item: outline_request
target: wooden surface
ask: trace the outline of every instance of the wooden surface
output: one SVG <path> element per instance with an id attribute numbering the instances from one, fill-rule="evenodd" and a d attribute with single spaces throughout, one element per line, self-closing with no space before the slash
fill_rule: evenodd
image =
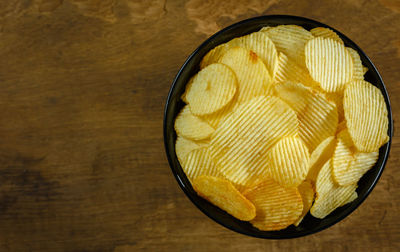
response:
<path id="1" fill-rule="evenodd" d="M 172 80 L 187 56 L 206 38 L 223 27 L 243 19 L 263 14 L 293 14 L 315 19 L 337 28 L 361 46 L 380 70 L 390 95 L 395 122 L 400 122 L 400 4 L 398 0 L 308 1 L 251 0 L 245 1 L 192 0 L 188 1 L 160 0 L 120 1 L 104 0 L 8 0 L 0 2 L 0 251 L 246 251 L 400 251 L 400 245 L 400 138 L 395 134 L 389 161 L 377 186 L 362 206 L 342 222 L 320 233 L 303 238 L 279 241 L 250 238 L 230 231 L 215 223 L 197 210 L 180 189 L 169 168 L 163 146 L 162 125 L 164 104 Z M 399 124 L 395 124 L 395 133 L 399 132 Z"/>

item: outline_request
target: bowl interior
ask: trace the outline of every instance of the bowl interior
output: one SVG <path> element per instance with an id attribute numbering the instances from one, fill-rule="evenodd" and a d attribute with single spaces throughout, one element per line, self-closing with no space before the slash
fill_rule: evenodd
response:
<path id="1" fill-rule="evenodd" d="M 389 98 L 381 77 L 373 64 L 363 51 L 353 42 L 348 38 L 338 31 L 324 24 L 308 19 L 300 17 L 283 15 L 276 15 L 272 16 L 263 16 L 242 21 L 225 28 L 208 39 L 191 54 L 178 73 L 170 90 L 165 109 L 164 126 L 164 137 L 166 152 L 173 173 L 182 189 L 190 199 L 199 209 L 213 220 L 230 229 L 240 233 L 255 237 L 277 239 L 298 237 L 314 233 L 322 230 L 338 222 L 355 210 L 364 200 L 374 187 L 381 174 L 386 162 L 389 153 L 392 136 L 392 118 Z M 308 214 L 297 228 L 292 225 L 283 230 L 277 231 L 261 231 L 255 228 L 249 223 L 238 220 L 212 204 L 198 196 L 189 182 L 180 165 L 175 152 L 175 146 L 176 134 L 174 130 L 174 119 L 185 104 L 179 99 L 185 90 L 185 86 L 189 79 L 199 71 L 199 64 L 204 55 L 211 49 L 220 44 L 228 41 L 236 37 L 242 36 L 258 30 L 265 26 L 278 26 L 276 25 L 291 24 L 299 25 L 308 30 L 317 27 L 326 27 L 332 29 L 339 35 L 346 45 L 358 51 L 364 66 L 368 68 L 365 79 L 380 89 L 385 99 L 389 115 L 389 133 L 390 138 L 389 142 L 380 148 L 378 160 L 374 167 L 367 172 L 361 179 L 358 184 L 359 186 L 357 190 L 359 197 L 351 203 L 337 209 L 324 219 L 317 219 Z"/>

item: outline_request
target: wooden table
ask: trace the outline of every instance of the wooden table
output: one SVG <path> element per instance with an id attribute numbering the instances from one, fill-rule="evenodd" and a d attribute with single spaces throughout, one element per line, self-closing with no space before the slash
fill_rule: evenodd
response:
<path id="1" fill-rule="evenodd" d="M 362 0 L 317 2 L 311 1 L 221 1 L 127 0 L 9 0 L 0 2 L 0 251 L 136 251 L 141 249 L 151 251 L 329 251 L 400 251 L 400 171 L 399 166 L 400 138 L 395 134 L 389 161 L 377 186 L 362 206 L 342 222 L 322 232 L 302 238 L 281 241 L 250 238 L 225 229 L 205 216 L 186 198 L 173 177 L 164 154 L 162 127 L 164 103 L 173 78 L 188 55 L 206 38 L 223 27 L 246 18 L 268 14 L 290 14 L 308 17 L 329 24 L 346 34 L 363 48 L 380 71 L 390 94 L 395 121 L 400 121 L 400 3 L 396 0 L 366 1 Z M 395 123 L 395 133 L 400 130 Z"/>

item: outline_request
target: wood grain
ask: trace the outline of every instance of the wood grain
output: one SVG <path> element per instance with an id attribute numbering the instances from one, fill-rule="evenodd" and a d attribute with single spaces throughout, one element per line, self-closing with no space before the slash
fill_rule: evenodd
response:
<path id="1" fill-rule="evenodd" d="M 400 251 L 400 172 L 398 168 L 400 153 L 400 139 L 397 134 L 400 120 L 400 14 L 398 1 L 391 0 L 369 1 L 360 0 L 342 1 L 295 1 L 281 0 L 260 1 L 254 0 L 244 1 L 191 0 L 187 1 L 159 0 L 144 1 L 128 0 L 10 0 L 0 2 L 0 251 L 236 251 Z M 320 233 L 302 238 L 280 241 L 255 239 L 234 233 L 213 222 L 195 208 L 179 188 L 170 171 L 164 152 L 162 132 L 163 108 L 171 82 L 186 57 L 207 37 L 222 28 L 242 19 L 265 14 L 290 14 L 308 17 L 328 24 L 343 32 L 361 46 L 380 70 L 391 97 L 395 123 L 395 134 L 389 161 L 377 186 L 362 206 L 340 223 Z"/>

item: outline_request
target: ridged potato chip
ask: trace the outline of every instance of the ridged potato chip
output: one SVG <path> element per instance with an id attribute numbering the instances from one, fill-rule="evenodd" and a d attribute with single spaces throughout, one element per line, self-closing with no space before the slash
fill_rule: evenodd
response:
<path id="1" fill-rule="evenodd" d="M 334 135 L 338 124 L 338 115 L 336 105 L 327 99 L 323 94 L 316 91 L 299 83 L 286 82 L 275 85 L 276 94 L 294 109 L 297 113 L 300 129 L 300 137 L 311 152 L 325 139 L 330 136 Z"/>
<path id="2" fill-rule="evenodd" d="M 233 216 L 238 219 L 244 221 L 248 221 L 253 219 L 256 215 L 256 210 L 254 205 L 247 199 L 233 186 L 231 182 L 225 179 L 209 176 L 199 176 L 193 180 L 192 186 L 198 194 L 220 208 Z"/>
<path id="3" fill-rule="evenodd" d="M 182 101 L 184 101 L 187 105 L 188 103 L 188 102 L 186 98 L 186 95 L 189 89 L 190 89 L 193 82 L 193 78 L 195 77 L 191 77 L 186 86 L 184 94 L 181 96 Z"/>
<path id="4" fill-rule="evenodd" d="M 319 173 L 317 178 L 315 187 L 316 193 L 316 197 L 313 206 L 311 207 L 310 212 L 313 216 L 320 219 L 324 218 L 332 212 L 337 208 L 345 204 L 345 202 L 348 202 L 349 198 L 352 197 L 358 185 L 354 184 L 347 186 L 341 186 L 336 184 L 333 179 L 332 172 L 332 163 L 329 159 L 321 169 Z"/>
<path id="5" fill-rule="evenodd" d="M 211 157 L 209 151 L 209 147 L 202 147 L 193 150 L 186 155 L 183 164 L 181 164 L 184 172 L 191 181 L 195 178 L 199 176 L 206 175 L 218 177 L 222 177 Z"/>
<path id="6" fill-rule="evenodd" d="M 368 72 L 368 68 L 364 66 L 363 67 L 363 75 L 364 75 Z"/>
<path id="7" fill-rule="evenodd" d="M 283 82 L 288 81 L 295 82 L 299 82 L 307 86 L 312 87 L 319 87 L 319 84 L 313 80 L 309 73 L 307 69 L 305 68 L 300 67 L 296 62 L 288 58 L 284 53 L 280 53 L 278 58 L 278 62 L 277 66 L 276 71 L 273 76 L 274 76 L 274 80 L 277 82 Z"/>
<path id="8" fill-rule="evenodd" d="M 257 54 L 257 55 L 265 65 L 271 77 L 277 65 L 278 59 L 278 54 L 276 48 L 274 44 L 266 34 L 262 32 L 255 32 L 248 35 L 239 38 L 238 46 L 242 47 L 251 51 Z"/>
<path id="9" fill-rule="evenodd" d="M 311 34 L 315 37 L 331 38 L 332 39 L 342 44 L 344 44 L 342 40 L 338 35 L 337 33 L 332 30 L 328 28 L 322 27 L 318 27 L 310 30 Z"/>
<path id="10" fill-rule="evenodd" d="M 312 153 L 310 159 L 310 168 L 306 178 L 307 178 L 307 180 L 311 181 L 315 184 L 316 179 L 319 172 L 322 167 L 332 156 L 334 152 L 336 145 L 336 140 L 334 136 L 330 136 L 321 142 L 318 146 Z"/>
<path id="11" fill-rule="evenodd" d="M 187 154 L 191 152 L 192 150 L 207 146 L 209 144 L 207 144 L 203 142 L 193 141 L 182 136 L 178 135 L 176 140 L 175 147 L 176 154 L 180 163 L 183 165 L 183 163 Z"/>
<path id="12" fill-rule="evenodd" d="M 248 35 L 233 39 L 226 43 L 218 46 L 209 52 L 203 59 L 201 63 L 201 68 L 205 68 L 206 66 L 219 61 L 228 50 L 234 47 L 241 47 L 245 49 L 250 50 L 256 54 L 262 61 L 265 65 L 271 76 L 275 69 L 277 64 L 278 57 L 277 51 L 274 44 L 264 32 L 255 32 Z"/>
<path id="13" fill-rule="evenodd" d="M 352 58 L 353 62 L 353 80 L 363 80 L 364 78 L 364 72 L 362 63 L 359 55 L 358 52 L 353 49 L 349 47 L 346 47 Z"/>
<path id="14" fill-rule="evenodd" d="M 370 169 L 371 169 L 376 162 L 380 154 L 377 152 L 364 153 L 358 152 L 353 157 L 346 169 L 334 169 L 333 172 L 334 179 L 338 184 L 343 186 L 352 184 L 357 183 L 362 176 Z"/>
<path id="15" fill-rule="evenodd" d="M 217 63 L 222 56 L 226 53 L 226 51 L 230 49 L 235 42 L 232 43 L 232 41 L 236 41 L 238 39 L 237 38 L 230 41 L 231 42 L 229 45 L 229 42 L 222 44 L 221 44 L 217 46 L 211 50 L 205 55 L 200 63 L 200 69 L 202 69 L 213 63 Z"/>
<path id="16" fill-rule="evenodd" d="M 356 191 L 354 191 L 348 200 L 344 201 L 339 207 L 341 207 L 352 202 L 359 197 L 358 196 L 358 195 Z"/>
<path id="17" fill-rule="evenodd" d="M 178 115 L 175 121 L 175 129 L 178 135 L 181 135 L 189 139 L 194 140 L 200 140 L 208 138 L 214 132 L 214 128 L 213 128 L 202 119 L 192 114 L 187 104 Z"/>
<path id="18" fill-rule="evenodd" d="M 267 97 L 262 96 L 253 99 L 239 106 L 217 129 L 211 137 L 210 148 L 210 153 L 221 172 L 226 178 L 237 184 L 248 186 L 258 178 L 266 173 L 267 162 L 265 156 L 268 150 L 284 136 L 298 136 L 298 121 L 295 112 L 286 104 L 276 97 L 271 96 Z"/>
<path id="19" fill-rule="evenodd" d="M 287 137 L 282 139 L 271 148 L 267 155 L 268 173 L 269 176 L 281 185 L 287 187 L 296 186 L 300 185 L 305 178 L 308 172 L 309 166 L 310 156 L 309 152 L 307 148 L 301 139 L 297 137 Z"/>
<path id="20" fill-rule="evenodd" d="M 272 93 L 272 81 L 267 69 L 264 64 L 260 59 L 254 52 L 244 49 L 240 47 L 234 47 L 226 52 L 219 61 L 219 62 L 224 64 L 231 68 L 236 75 L 238 83 L 237 96 L 237 100 L 239 104 L 261 95 L 267 95 Z"/>
<path id="21" fill-rule="evenodd" d="M 313 35 L 302 27 L 295 25 L 281 25 L 262 31 L 265 32 L 275 45 L 278 51 L 284 53 L 288 58 L 293 60 L 301 67 L 305 67 L 304 48 L 307 42 L 313 38 Z"/>
<path id="22" fill-rule="evenodd" d="M 298 190 L 302 198 L 303 205 L 303 209 L 302 213 L 299 218 L 295 221 L 294 225 L 297 226 L 300 224 L 304 217 L 309 211 L 312 205 L 314 198 L 314 190 L 312 184 L 308 181 L 304 181 L 303 183 L 298 186 Z"/>
<path id="23" fill-rule="evenodd" d="M 252 225 L 261 230 L 265 230 L 266 231 L 283 229 L 292 224 L 298 219 L 302 212 L 303 208 L 303 204 L 302 199 L 298 191 L 297 187 L 293 187 L 287 188 L 283 187 L 273 180 L 268 177 L 266 180 L 258 184 L 254 187 L 244 192 L 244 196 L 254 204 L 256 208 L 256 217 L 250 221 Z"/>
<path id="24" fill-rule="evenodd" d="M 235 96 L 229 104 L 228 104 L 220 110 L 214 113 L 207 115 L 202 116 L 200 117 L 215 129 L 217 129 L 220 124 L 226 120 L 226 119 L 238 106 L 239 105 Z"/>
<path id="25" fill-rule="evenodd" d="M 185 98 L 191 110 L 192 114 L 199 116 L 200 115 L 210 114 L 221 109 L 231 101 L 235 94 L 237 87 L 237 82 L 235 73 L 228 67 L 222 64 L 216 63 L 208 66 L 197 73 L 194 77 L 186 93 Z"/>
<path id="26" fill-rule="evenodd" d="M 334 102 L 337 108 L 338 114 L 338 118 L 339 122 L 343 121 L 344 119 L 343 99 L 343 93 L 326 93 L 325 95 L 328 100 Z"/>
<path id="27" fill-rule="evenodd" d="M 344 120 L 342 121 L 338 124 L 338 126 L 336 132 L 337 134 L 342 131 L 346 129 L 347 129 L 346 121 Z"/>
<path id="28" fill-rule="evenodd" d="M 342 174 L 346 172 L 349 168 L 350 164 L 351 163 L 353 159 L 354 149 L 353 144 L 347 129 L 345 129 L 338 133 L 337 138 L 337 145 L 336 145 L 332 159 L 332 171 L 334 175 L 334 180 L 335 178 L 335 174 Z"/>
<path id="29" fill-rule="evenodd" d="M 317 37 L 311 40 L 309 40 L 305 47 L 305 61 L 308 69 L 312 77 L 315 81 L 320 83 L 321 88 L 327 92 L 339 92 L 343 90 L 345 86 L 345 84 L 351 80 L 353 76 L 353 61 L 351 55 L 344 45 L 332 39 L 328 38 Z"/>
<path id="30" fill-rule="evenodd" d="M 388 131 L 388 113 L 383 96 L 379 89 L 368 82 L 362 80 L 349 82 L 345 90 L 343 103 L 345 116 L 348 130 L 357 149 L 361 152 L 372 152 L 376 151 L 389 140 Z"/>

